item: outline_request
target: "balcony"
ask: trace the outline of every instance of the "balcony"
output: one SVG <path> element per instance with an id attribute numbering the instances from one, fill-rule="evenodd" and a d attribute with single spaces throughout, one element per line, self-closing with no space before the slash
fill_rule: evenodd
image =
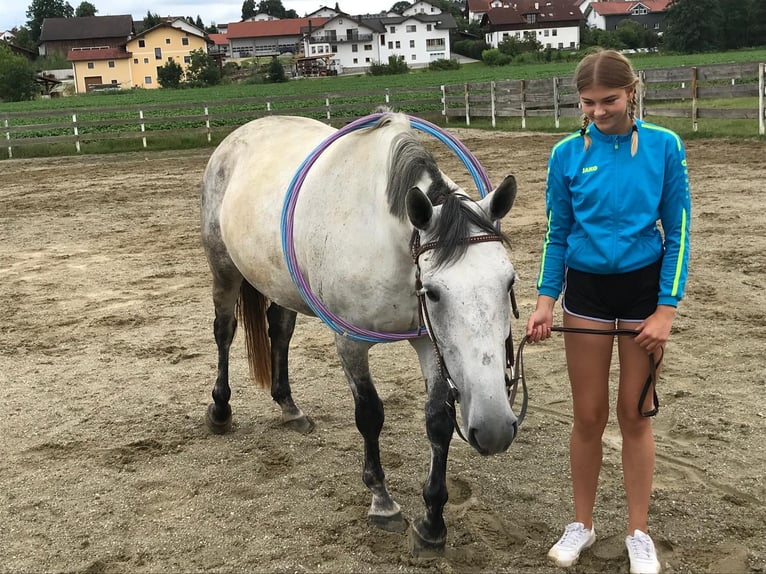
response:
<path id="1" fill-rule="evenodd" d="M 309 36 L 309 44 L 334 44 L 354 42 L 370 42 L 374 39 L 372 34 L 350 34 L 343 36 L 332 35 L 314 36 Z"/>

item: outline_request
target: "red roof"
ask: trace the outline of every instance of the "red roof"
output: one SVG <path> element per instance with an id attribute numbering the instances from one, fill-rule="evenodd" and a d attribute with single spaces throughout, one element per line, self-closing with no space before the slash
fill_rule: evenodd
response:
<path id="1" fill-rule="evenodd" d="M 247 22 L 229 23 L 226 36 L 230 39 L 262 37 L 279 36 L 293 36 L 302 34 L 302 29 L 308 28 L 309 24 L 314 28 L 322 27 L 329 18 L 304 18 L 290 19 L 270 20 Z"/>
<path id="2" fill-rule="evenodd" d="M 590 7 L 599 15 L 604 16 L 626 14 L 630 14 L 635 7 L 640 5 L 645 7 L 651 12 L 662 12 L 666 10 L 670 0 L 646 0 L 633 2 L 622 0 L 623 1 L 591 2 Z"/>
<path id="3" fill-rule="evenodd" d="M 227 45 L 229 42 L 228 35 L 226 34 L 215 33 L 211 33 L 207 35 L 212 42 L 216 45 Z"/>
<path id="4" fill-rule="evenodd" d="M 111 60 L 128 59 L 133 55 L 122 48 L 87 48 L 83 49 L 70 50 L 67 55 L 67 61 L 73 61 Z"/>

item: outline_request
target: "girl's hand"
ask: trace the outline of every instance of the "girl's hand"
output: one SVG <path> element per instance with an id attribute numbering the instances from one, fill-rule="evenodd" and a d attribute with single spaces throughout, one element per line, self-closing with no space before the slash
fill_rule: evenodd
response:
<path id="1" fill-rule="evenodd" d="M 527 323 L 526 334 L 528 341 L 533 342 L 538 342 L 546 339 L 551 336 L 551 329 L 553 321 L 553 308 L 555 303 L 555 299 L 540 294 L 537 301 L 536 309 L 529 318 Z"/>
<path id="2" fill-rule="evenodd" d="M 640 332 L 635 338 L 637 343 L 650 354 L 664 347 L 669 337 L 676 311 L 675 307 L 664 305 L 659 305 L 655 312 L 639 325 L 638 329 Z"/>

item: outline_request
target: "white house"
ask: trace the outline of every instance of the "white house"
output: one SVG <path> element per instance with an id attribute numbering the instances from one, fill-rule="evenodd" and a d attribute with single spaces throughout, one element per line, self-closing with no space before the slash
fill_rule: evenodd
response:
<path id="1" fill-rule="evenodd" d="M 485 41 L 495 49 L 507 38 L 514 38 L 520 40 L 530 37 L 536 40 L 545 48 L 564 50 L 574 50 L 579 48 L 580 40 L 580 25 L 584 18 L 583 14 L 572 3 L 561 0 L 492 0 L 492 6 L 482 18 L 482 27 L 485 32 Z"/>
<path id="2" fill-rule="evenodd" d="M 304 43 L 304 53 L 306 57 L 329 55 L 330 68 L 341 69 L 346 73 L 363 72 L 374 63 L 388 63 L 390 55 L 404 60 L 411 67 L 426 67 L 430 62 L 440 59 L 449 59 L 451 55 L 449 41 L 450 30 L 456 28 L 455 19 L 448 13 L 444 13 L 428 2 L 421 0 L 410 6 L 402 15 L 391 12 L 375 15 L 351 16 L 340 12 L 305 36 Z"/>

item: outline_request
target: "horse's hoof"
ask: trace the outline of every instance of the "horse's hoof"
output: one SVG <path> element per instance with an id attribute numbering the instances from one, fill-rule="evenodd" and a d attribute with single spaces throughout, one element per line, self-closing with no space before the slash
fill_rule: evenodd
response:
<path id="1" fill-rule="evenodd" d="M 209 403 L 205 419 L 208 429 L 215 434 L 226 434 L 231 430 L 232 422 L 231 409 L 228 407 L 226 416 L 222 419 L 216 416 L 216 407 L 215 403 Z"/>
<path id="2" fill-rule="evenodd" d="M 301 434 L 309 434 L 315 429 L 315 425 L 312 419 L 304 415 L 296 418 L 283 421 L 284 426 Z"/>
<path id="3" fill-rule="evenodd" d="M 418 530 L 418 522 L 411 524 L 409 532 L 409 548 L 411 553 L 414 558 L 431 558 L 443 556 L 446 542 L 446 535 L 441 537 L 437 540 L 433 540 L 422 535 Z"/>
<path id="4" fill-rule="evenodd" d="M 400 512 L 396 514 L 388 516 L 376 515 L 368 514 L 368 524 L 374 527 L 385 531 L 403 533 L 408 529 L 409 523 Z"/>

